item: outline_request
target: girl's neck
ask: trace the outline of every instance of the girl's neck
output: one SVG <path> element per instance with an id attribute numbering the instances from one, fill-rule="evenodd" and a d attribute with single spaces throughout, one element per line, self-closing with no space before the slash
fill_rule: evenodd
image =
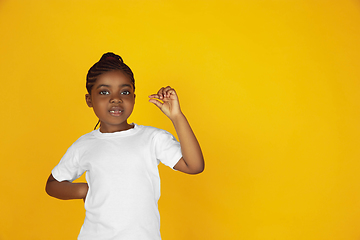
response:
<path id="1" fill-rule="evenodd" d="M 99 129 L 101 133 L 111 133 L 124 131 L 134 128 L 134 125 L 126 123 L 127 124 L 124 124 L 120 126 L 102 126 L 100 123 L 100 129 Z"/>

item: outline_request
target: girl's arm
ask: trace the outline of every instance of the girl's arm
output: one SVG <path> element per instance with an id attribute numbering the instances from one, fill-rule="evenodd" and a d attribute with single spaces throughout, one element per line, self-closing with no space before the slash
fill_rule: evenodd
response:
<path id="1" fill-rule="evenodd" d="M 64 200 L 75 199 L 81 199 L 85 200 L 87 194 L 88 188 L 88 184 L 86 183 L 72 183 L 68 181 L 64 181 L 60 182 L 55 179 L 51 174 L 48 179 L 46 186 L 46 190 L 47 194 L 53 197 Z"/>
<path id="2" fill-rule="evenodd" d="M 157 94 L 150 95 L 149 98 L 151 98 L 149 101 L 153 103 L 172 121 L 178 136 L 180 143 L 183 156 L 179 161 L 173 168 L 185 173 L 192 174 L 196 174 L 201 173 L 204 169 L 204 161 L 201 149 L 199 144 L 185 116 L 181 111 L 177 95 L 174 89 L 168 86 L 168 87 L 160 89 Z"/>

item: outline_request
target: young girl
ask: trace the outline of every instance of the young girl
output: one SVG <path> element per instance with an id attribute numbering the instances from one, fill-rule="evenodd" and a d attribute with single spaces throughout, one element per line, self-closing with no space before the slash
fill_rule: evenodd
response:
<path id="1" fill-rule="evenodd" d="M 188 122 L 180 108 L 177 93 L 170 87 L 161 88 L 156 94 L 149 95 L 149 101 L 157 106 L 172 122 L 179 138 L 179 142 L 169 133 L 163 130 L 152 127 L 128 123 L 128 119 L 132 112 L 135 101 L 135 88 L 133 74 L 131 70 L 123 61 L 121 57 L 112 53 L 106 53 L 90 69 L 87 75 L 86 87 L 88 92 L 86 99 L 87 105 L 92 108 L 99 120 L 100 128 L 82 136 L 69 148 L 59 163 L 52 171 L 46 185 L 46 190 L 49 195 L 61 199 L 81 199 L 85 201 L 86 216 L 78 238 L 80 240 L 160 240 L 160 221 L 157 203 L 160 196 L 160 180 L 157 166 L 160 162 L 176 170 L 190 174 L 198 174 L 204 170 L 204 162 L 201 150 L 197 140 Z M 87 183 L 71 183 L 76 179 L 81 176 L 85 171 Z"/>

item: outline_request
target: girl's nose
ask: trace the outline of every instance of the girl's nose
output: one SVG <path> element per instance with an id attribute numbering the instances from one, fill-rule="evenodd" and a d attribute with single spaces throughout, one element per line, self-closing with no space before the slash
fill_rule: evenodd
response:
<path id="1" fill-rule="evenodd" d="M 117 96 L 115 96 L 109 101 L 112 103 L 121 103 L 122 102 L 121 97 Z"/>

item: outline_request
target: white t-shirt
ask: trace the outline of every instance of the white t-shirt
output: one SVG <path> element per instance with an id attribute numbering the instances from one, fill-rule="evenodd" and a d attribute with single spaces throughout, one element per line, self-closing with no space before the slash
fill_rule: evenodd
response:
<path id="1" fill-rule="evenodd" d="M 160 240 L 160 218 L 157 203 L 160 196 L 160 181 L 158 167 L 160 161 L 169 167 L 173 168 L 182 156 L 179 142 L 169 133 L 164 130 L 151 127 L 134 124 L 134 128 L 124 131 L 112 133 L 101 133 L 98 129 L 80 137 L 67 151 L 57 166 L 53 169 L 52 174 L 57 181 L 72 181 L 78 178 L 85 172 L 89 188 L 85 203 L 86 217 L 78 238 L 80 240 Z"/>

